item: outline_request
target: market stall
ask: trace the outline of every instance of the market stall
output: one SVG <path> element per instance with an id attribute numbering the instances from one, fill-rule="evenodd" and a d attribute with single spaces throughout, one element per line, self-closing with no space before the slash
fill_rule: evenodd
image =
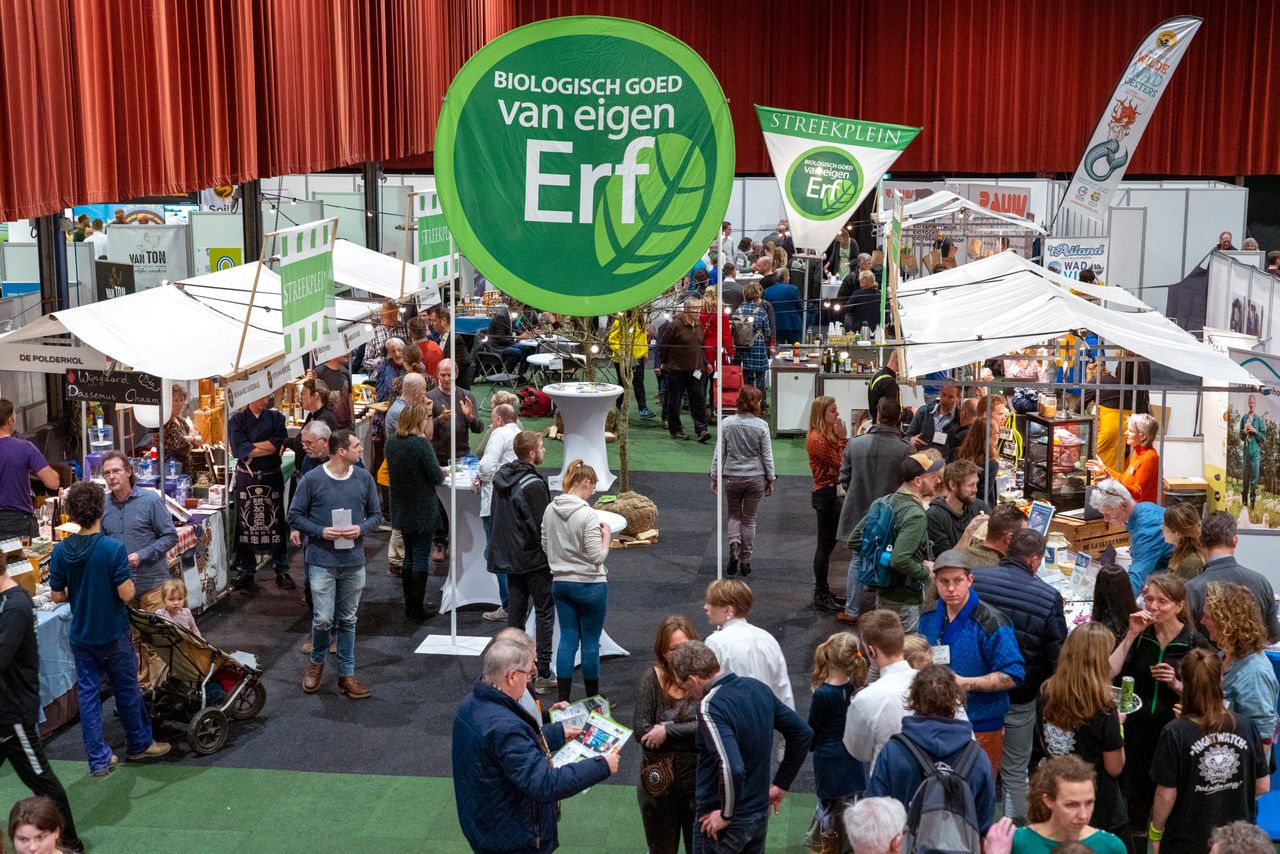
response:
<path id="1" fill-rule="evenodd" d="M 909 275 L 927 275 L 940 266 L 947 269 L 996 255 L 1011 248 L 1017 248 L 1023 257 L 1030 257 L 1032 240 L 1048 235 L 1044 228 L 1032 220 L 1010 213 L 994 211 L 955 193 L 946 190 L 936 192 L 902 206 L 903 269 Z M 887 222 L 891 215 L 886 211 L 880 215 L 881 222 Z"/>

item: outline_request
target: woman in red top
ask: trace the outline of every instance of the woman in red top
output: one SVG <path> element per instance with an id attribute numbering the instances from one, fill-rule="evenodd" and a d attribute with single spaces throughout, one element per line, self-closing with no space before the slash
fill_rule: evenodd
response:
<path id="1" fill-rule="evenodd" d="M 812 403 L 809 431 L 805 441 L 814 482 L 811 503 L 817 514 L 818 532 L 813 565 L 815 586 L 813 603 L 815 610 L 842 611 L 845 603 L 830 592 L 828 584 L 829 560 L 836 542 L 837 529 L 842 503 L 837 484 L 843 455 L 848 440 L 846 427 L 839 415 L 837 404 L 831 396 L 820 396 Z"/>
<path id="2" fill-rule="evenodd" d="M 703 331 L 703 341 L 704 359 L 707 365 L 712 366 L 712 371 L 718 373 L 716 354 L 717 338 L 717 331 L 712 319 L 716 312 L 717 290 L 715 286 L 707 286 L 703 299 L 700 320 Z M 721 319 L 722 348 L 724 357 L 719 363 L 720 368 L 735 356 L 730 317 L 727 312 L 722 312 Z M 715 400 L 711 393 L 712 375 L 705 376 L 704 398 L 713 414 L 715 410 Z"/>
<path id="3" fill-rule="evenodd" d="M 1126 443 L 1131 450 L 1127 466 L 1122 473 L 1109 467 L 1097 457 L 1087 463 L 1089 471 L 1099 477 L 1110 477 L 1122 483 L 1130 492 L 1135 502 L 1157 502 L 1160 471 L 1158 452 L 1153 447 L 1159 428 L 1154 418 L 1148 414 L 1138 413 L 1129 417 L 1125 435 Z"/>

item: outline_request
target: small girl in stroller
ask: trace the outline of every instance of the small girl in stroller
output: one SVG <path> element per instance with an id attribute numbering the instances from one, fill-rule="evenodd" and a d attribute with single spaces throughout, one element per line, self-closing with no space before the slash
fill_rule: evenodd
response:
<path id="1" fill-rule="evenodd" d="M 187 606 L 187 590 L 184 582 L 180 579 L 171 578 L 164 581 L 161 588 L 163 607 L 156 609 L 155 613 L 166 618 L 188 630 L 198 637 L 202 637 L 192 613 Z"/>

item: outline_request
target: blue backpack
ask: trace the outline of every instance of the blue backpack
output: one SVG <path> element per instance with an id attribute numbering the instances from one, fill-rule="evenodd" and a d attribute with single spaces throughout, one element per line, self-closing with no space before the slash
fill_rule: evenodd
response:
<path id="1" fill-rule="evenodd" d="M 892 579 L 894 572 L 889 565 L 893 543 L 896 535 L 896 518 L 893 509 L 889 504 L 886 495 L 874 500 L 864 517 L 859 552 L 858 581 L 867 587 L 884 588 L 893 586 Z"/>

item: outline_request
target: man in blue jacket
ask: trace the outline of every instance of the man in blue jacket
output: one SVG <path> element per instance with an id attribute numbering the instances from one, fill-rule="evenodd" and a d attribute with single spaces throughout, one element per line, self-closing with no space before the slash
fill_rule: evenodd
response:
<path id="1" fill-rule="evenodd" d="M 798 287 L 786 281 L 777 281 L 764 289 L 763 296 L 764 300 L 773 306 L 776 324 L 775 331 L 778 344 L 782 346 L 800 342 L 804 326 L 804 302 Z"/>
<path id="2" fill-rule="evenodd" d="M 608 754 L 557 768 L 551 767 L 550 754 L 565 743 L 562 724 L 549 726 L 546 739 L 539 723 L 521 704 L 535 673 L 534 656 L 528 645 L 510 640 L 495 640 L 484 654 L 482 677 L 459 706 L 452 733 L 452 767 L 456 804 L 463 833 L 476 854 L 551 852 L 557 848 L 558 802 L 609 778 L 618 769 L 619 755 L 616 749 Z"/>
<path id="3" fill-rule="evenodd" d="M 974 731 L 974 737 L 987 753 L 993 768 L 1000 768 L 1003 740 L 1004 719 L 1010 704 L 1008 691 L 1023 683 L 1025 675 L 1023 660 L 1012 625 L 1006 616 L 982 601 L 972 589 L 973 578 L 966 553 L 953 548 L 935 560 L 933 575 L 939 598 L 936 610 L 921 615 L 919 630 L 932 646 L 934 663 L 947 665 L 956 673 L 958 685 L 966 692 L 966 710 Z"/>
<path id="4" fill-rule="evenodd" d="M 695 809 L 698 825 L 694 838 L 694 854 L 752 854 L 764 851 L 769 807 L 776 813 L 808 752 L 813 731 L 796 713 L 776 698 L 769 686 L 755 679 L 722 672 L 714 651 L 699 641 L 688 641 L 677 648 L 671 663 L 677 679 L 692 698 L 699 700 Z M 784 735 L 785 749 L 779 768 L 769 781 L 774 730 Z"/>
<path id="5" fill-rule="evenodd" d="M 1004 815 L 1023 820 L 1027 813 L 1026 794 L 1037 702 L 1041 686 L 1056 669 L 1061 649 L 1068 632 L 1061 593 L 1035 575 L 1044 559 L 1045 537 L 1037 531 L 1024 527 L 1012 534 L 1006 553 L 997 566 L 974 568 L 973 589 L 984 603 L 995 608 L 1011 621 L 1024 662 L 1025 676 L 1021 685 L 1009 691 L 1010 707 L 1004 719 L 1005 730 L 1001 768 L 1005 802 Z"/>

